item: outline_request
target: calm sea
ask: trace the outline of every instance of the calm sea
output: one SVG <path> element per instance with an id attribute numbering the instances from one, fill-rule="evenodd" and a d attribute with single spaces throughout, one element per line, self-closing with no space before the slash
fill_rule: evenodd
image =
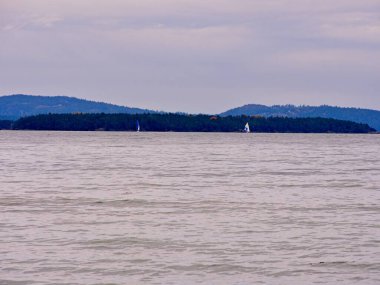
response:
<path id="1" fill-rule="evenodd" d="M 380 284 L 380 135 L 296 134 L 156 133 L 70 132 L 34 132 L 0 131 L 0 284 L 12 285 L 57 284 L 293 284 Z"/>

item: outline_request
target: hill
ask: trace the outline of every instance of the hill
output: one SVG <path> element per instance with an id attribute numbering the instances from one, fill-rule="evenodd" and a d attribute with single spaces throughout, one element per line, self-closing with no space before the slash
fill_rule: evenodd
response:
<path id="1" fill-rule="evenodd" d="M 139 121 L 142 131 L 152 131 L 199 132 L 240 132 L 248 121 L 254 132 L 281 132 L 304 133 L 325 133 L 329 132 L 338 133 L 369 133 L 375 131 L 367 125 L 347 121 L 323 118 L 310 118 L 262 117 L 230 116 L 224 117 L 204 115 L 188 115 L 167 113 L 165 114 L 152 113 L 148 114 L 57 114 L 39 115 L 21 118 L 13 123 L 13 129 L 26 130 L 49 130 L 72 131 L 92 131 L 96 130 L 113 131 L 136 131 L 136 122 Z"/>
<path id="2" fill-rule="evenodd" d="M 64 96 L 38 96 L 17 94 L 17 95 L 0 96 L 0 120 L 14 120 L 21 117 L 39 114 L 58 113 L 126 113 L 131 114 L 150 113 L 154 111 L 143 109 L 133 108 L 98 102 Z"/>
<path id="3" fill-rule="evenodd" d="M 359 123 L 367 124 L 371 127 L 379 131 L 380 129 L 380 111 L 368 109 L 352 108 L 347 108 L 323 105 L 321 106 L 305 106 L 283 105 L 266 106 L 264 105 L 250 104 L 244 106 L 232 109 L 220 114 L 222 116 L 236 116 L 245 114 L 246 115 L 257 115 L 267 117 L 275 116 L 286 117 L 292 117 L 296 118 L 299 117 L 303 118 L 308 117 L 313 117 L 330 118 L 342 120 L 347 120 Z"/>

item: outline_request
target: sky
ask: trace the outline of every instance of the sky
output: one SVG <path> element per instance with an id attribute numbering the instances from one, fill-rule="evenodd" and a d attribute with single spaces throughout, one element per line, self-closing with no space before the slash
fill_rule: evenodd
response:
<path id="1" fill-rule="evenodd" d="M 168 111 L 179 111 L 195 113 L 217 113 L 246 104 L 275 104 L 318 105 L 324 104 L 380 109 L 380 0 L 125 0 L 0 0 L 0 95 L 18 94 L 47 95 L 63 95 L 129 106 Z"/>

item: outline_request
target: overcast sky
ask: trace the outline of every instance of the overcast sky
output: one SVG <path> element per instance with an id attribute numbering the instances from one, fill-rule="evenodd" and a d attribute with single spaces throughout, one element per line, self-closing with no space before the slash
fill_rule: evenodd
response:
<path id="1" fill-rule="evenodd" d="M 380 109 L 380 0 L 158 0 L 0 0 L 0 94 L 64 95 L 131 106 L 170 111 L 218 113 L 227 109 L 249 103 L 268 104 L 305 104 L 314 105 L 327 104 Z"/>

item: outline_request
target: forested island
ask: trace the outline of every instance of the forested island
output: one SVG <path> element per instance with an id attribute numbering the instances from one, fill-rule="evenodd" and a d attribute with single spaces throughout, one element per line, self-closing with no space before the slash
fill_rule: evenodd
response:
<path id="1" fill-rule="evenodd" d="M 27 130 L 87 131 L 136 131 L 136 125 L 138 121 L 142 131 L 147 131 L 166 132 L 170 131 L 179 132 L 240 132 L 248 121 L 253 132 L 314 133 L 370 133 L 376 130 L 365 124 L 357 123 L 348 121 L 324 118 L 299 118 L 279 117 L 241 116 L 226 116 L 226 117 L 206 115 L 194 115 L 171 113 L 160 114 L 156 113 L 140 114 L 107 114 L 103 113 L 95 114 L 85 114 L 79 113 L 75 114 L 45 114 L 26 117 L 21 118 L 15 121 L 0 121 L 0 129 Z"/>
<path id="2" fill-rule="evenodd" d="M 237 108 L 231 109 L 218 115 L 221 116 L 237 116 L 245 114 L 246 115 L 257 115 L 265 117 L 282 117 L 305 118 L 318 117 L 352 121 L 354 122 L 367 124 L 371 127 L 380 131 L 380 110 L 375 110 L 358 108 L 331 106 L 326 105 L 316 106 L 310 106 L 302 105 L 304 106 L 286 105 L 278 105 L 268 106 L 256 104 L 249 104 Z"/>
<path id="3" fill-rule="evenodd" d="M 39 96 L 31 95 L 17 94 L 15 95 L 0 96 L 0 120 L 16 120 L 22 117 L 44 114 L 66 114 L 79 113 L 86 114 L 90 113 L 95 114 L 99 113 L 114 114 L 124 113 L 129 114 L 164 113 L 167 112 L 118 105 L 65 96 Z M 249 104 L 217 114 L 222 117 L 230 116 L 253 115 L 265 117 L 280 117 L 303 118 L 327 118 L 350 121 L 360 123 L 367 124 L 371 127 L 380 131 L 380 111 L 376 110 L 347 107 L 331 106 L 324 105 L 320 106 L 310 106 L 278 105 L 268 106 L 256 104 Z"/>
<path id="4" fill-rule="evenodd" d="M 98 102 L 66 96 L 41 96 L 18 94 L 13 95 L 0 96 L 0 120 L 16 120 L 22 117 L 35 115 L 52 113 L 57 114 L 62 114 L 78 112 L 85 113 L 125 113 L 134 114 L 151 113 L 155 111 L 150 110 L 111 104 L 102 102 Z"/>

